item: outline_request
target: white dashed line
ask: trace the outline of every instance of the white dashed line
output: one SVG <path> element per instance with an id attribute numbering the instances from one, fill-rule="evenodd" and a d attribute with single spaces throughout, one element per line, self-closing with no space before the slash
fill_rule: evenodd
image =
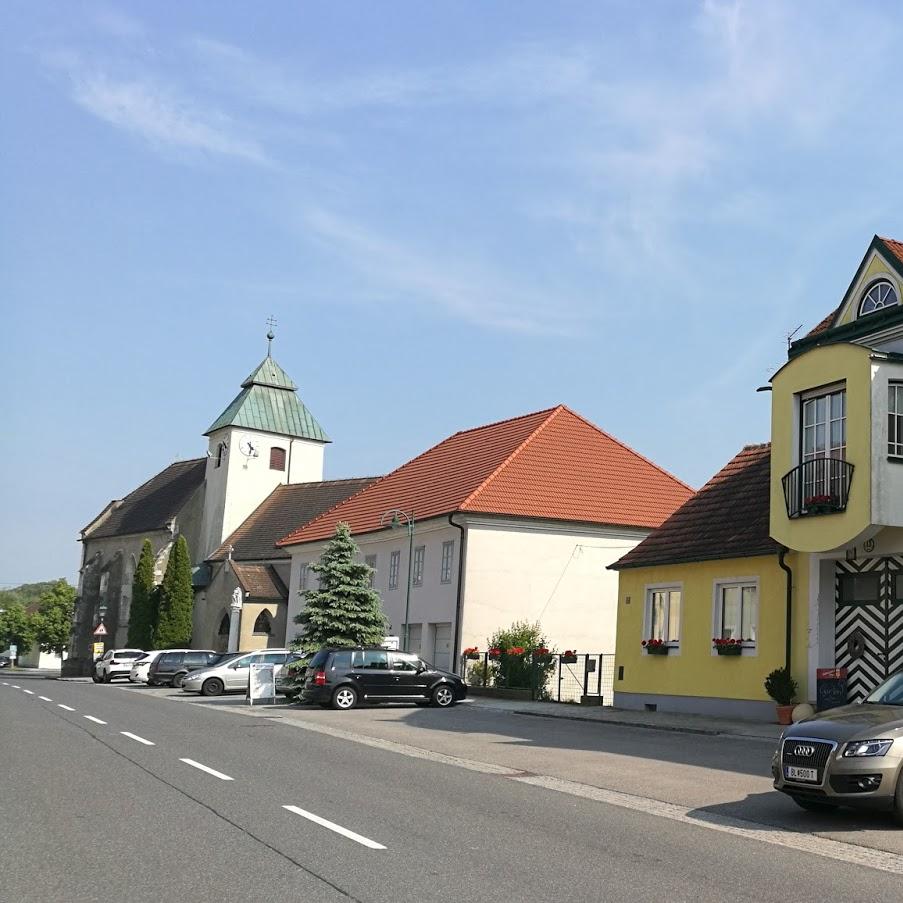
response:
<path id="1" fill-rule="evenodd" d="M 147 740 L 139 736 L 129 732 L 125 731 L 120 731 L 121 734 L 135 741 L 145 745 L 152 746 L 156 745 L 151 741 Z"/>
<path id="2" fill-rule="evenodd" d="M 233 781 L 233 778 L 221 772 L 215 770 L 194 760 L 187 758 L 181 758 L 180 761 L 193 767 L 203 771 L 224 781 Z"/>
<path id="3" fill-rule="evenodd" d="M 45 696 L 39 696 L 38 698 L 43 701 L 50 702 L 53 700 Z"/>
<path id="4" fill-rule="evenodd" d="M 17 689 L 22 689 L 17 685 L 11 685 L 13 689 L 14 688 Z"/>
<path id="5" fill-rule="evenodd" d="M 8 682 L 3 681 L 2 684 L 4 686 L 9 686 Z"/>
<path id="6" fill-rule="evenodd" d="M 83 717 L 88 720 L 101 725 L 106 725 L 107 722 L 93 716 L 89 715 L 84 715 Z"/>
<path id="7" fill-rule="evenodd" d="M 33 691 L 26 689 L 24 689 L 23 692 L 29 695 L 35 695 Z"/>
<path id="8" fill-rule="evenodd" d="M 59 707 L 65 710 L 70 712 L 74 712 L 76 710 L 75 709 L 66 705 L 62 704 L 57 704 L 58 706 Z"/>
<path id="9" fill-rule="evenodd" d="M 319 825 L 371 849 L 380 850 L 386 849 L 386 847 L 376 842 L 296 806 L 290 805 L 284 805 L 283 808 Z"/>

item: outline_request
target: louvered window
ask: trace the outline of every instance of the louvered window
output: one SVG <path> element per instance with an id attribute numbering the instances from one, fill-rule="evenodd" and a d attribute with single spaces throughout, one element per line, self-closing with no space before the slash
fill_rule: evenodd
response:
<path id="1" fill-rule="evenodd" d="M 280 471 L 285 471 L 286 467 L 286 452 L 284 448 L 274 447 L 270 451 L 270 469 Z"/>

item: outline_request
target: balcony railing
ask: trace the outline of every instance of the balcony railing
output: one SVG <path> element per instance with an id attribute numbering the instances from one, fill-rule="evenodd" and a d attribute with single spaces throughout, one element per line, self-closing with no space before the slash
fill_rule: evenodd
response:
<path id="1" fill-rule="evenodd" d="M 854 469 L 854 465 L 842 459 L 834 458 L 817 458 L 802 463 L 783 476 L 782 481 L 788 518 L 794 519 L 799 517 L 838 512 L 845 510 L 847 503 Z"/>

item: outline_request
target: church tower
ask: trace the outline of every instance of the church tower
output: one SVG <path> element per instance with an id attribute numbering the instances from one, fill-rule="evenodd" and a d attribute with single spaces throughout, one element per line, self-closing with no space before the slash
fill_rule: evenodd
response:
<path id="1" fill-rule="evenodd" d="M 267 336 L 269 344 L 267 356 L 242 383 L 240 392 L 205 432 L 209 440 L 202 536 L 203 548 L 198 560 L 206 558 L 236 529 L 277 485 L 321 481 L 323 476 L 325 444 L 331 441 L 297 395 L 297 386 L 271 356 L 273 334 L 271 329 Z"/>

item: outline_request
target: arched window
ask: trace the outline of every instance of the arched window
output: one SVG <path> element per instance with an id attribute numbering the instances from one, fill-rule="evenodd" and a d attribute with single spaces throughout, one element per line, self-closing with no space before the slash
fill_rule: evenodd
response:
<path id="1" fill-rule="evenodd" d="M 215 459 L 215 467 L 218 468 L 222 465 L 226 446 L 224 442 L 220 442 L 217 447 Z"/>
<path id="2" fill-rule="evenodd" d="M 899 300 L 894 286 L 888 280 L 879 280 L 872 284 L 863 295 L 859 309 L 859 316 L 870 314 L 898 304 Z"/>
<path id="3" fill-rule="evenodd" d="M 219 627 L 218 634 L 220 636 L 228 636 L 230 629 L 230 616 L 227 614 L 223 614 Z"/>
<path id="4" fill-rule="evenodd" d="M 254 634 L 270 635 L 272 631 L 270 618 L 268 612 L 264 610 L 258 616 L 254 625 Z"/>
<path id="5" fill-rule="evenodd" d="M 284 448 L 274 447 L 270 451 L 270 469 L 280 471 L 285 471 L 286 465 L 286 452 Z"/>

